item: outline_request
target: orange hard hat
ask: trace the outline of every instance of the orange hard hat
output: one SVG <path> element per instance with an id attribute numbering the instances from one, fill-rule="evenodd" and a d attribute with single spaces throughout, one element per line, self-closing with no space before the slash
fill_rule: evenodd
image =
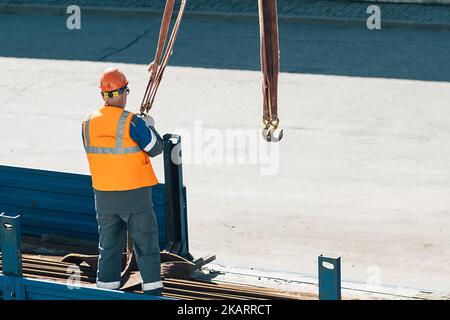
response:
<path id="1" fill-rule="evenodd" d="M 128 82 L 125 76 L 119 69 L 115 68 L 109 68 L 104 71 L 104 72 L 100 80 L 100 89 L 104 92 L 108 92 L 117 90 L 128 85 Z"/>

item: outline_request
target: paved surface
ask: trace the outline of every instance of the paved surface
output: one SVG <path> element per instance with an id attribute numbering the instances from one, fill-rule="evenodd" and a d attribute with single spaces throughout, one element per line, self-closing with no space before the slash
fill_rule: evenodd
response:
<path id="1" fill-rule="evenodd" d="M 448 32 L 395 29 L 372 33 L 364 28 L 281 24 L 283 71 L 280 78 L 280 114 L 286 137 L 279 145 L 279 157 L 265 164 L 222 164 L 211 161 L 212 150 L 228 130 L 243 128 L 259 130 L 261 113 L 260 76 L 258 70 L 258 26 L 247 22 L 218 22 L 189 20 L 184 23 L 174 53 L 172 66 L 168 68 L 153 113 L 161 132 L 183 132 L 184 175 L 188 190 L 190 245 L 194 256 L 216 252 L 220 264 L 300 273 L 316 276 L 318 254 L 342 256 L 344 280 L 364 283 L 379 277 L 381 284 L 449 291 L 450 247 L 450 144 L 450 77 Z M 99 106 L 98 77 L 102 70 L 112 64 L 119 65 L 129 76 L 131 90 L 129 109 L 136 111 L 146 82 L 145 63 L 149 62 L 158 30 L 159 19 L 85 17 L 81 31 L 68 31 L 62 16 L 40 16 L 0 15 L 0 93 L 3 111 L 0 116 L 0 159 L 3 164 L 85 173 L 88 167 L 80 139 L 80 124 L 86 113 Z M 218 129 L 191 143 L 188 134 L 199 128 L 198 121 L 204 129 Z M 260 171 L 270 165 L 280 170 L 273 176 L 263 176 Z M 218 144 L 224 155 L 232 155 L 237 146 Z M 162 179 L 162 158 L 155 160 L 156 171 Z M 116 25 L 116 38 L 108 37 Z M 245 145 L 237 148 L 246 154 Z"/>
<path id="2" fill-rule="evenodd" d="M 309 0 L 283 0 L 278 2 L 279 16 L 284 17 L 294 17 L 305 19 L 348 19 L 365 21 L 369 15 L 365 12 L 370 3 L 357 1 Z M 383 21 L 391 21 L 416 24 L 427 24 L 450 25 L 450 6 L 443 5 L 402 4 L 384 3 L 376 3 L 381 9 Z M 163 10 L 166 1 L 154 1 L 133 0 L 123 1 L 114 0 L 110 1 L 88 0 L 37 0 L 33 1 L 21 0 L 0 0 L 0 4 L 24 5 L 67 6 L 75 4 L 81 7 L 104 7 L 122 9 Z M 208 13 L 258 15 L 257 0 L 196 0 L 188 2 L 186 13 Z"/>

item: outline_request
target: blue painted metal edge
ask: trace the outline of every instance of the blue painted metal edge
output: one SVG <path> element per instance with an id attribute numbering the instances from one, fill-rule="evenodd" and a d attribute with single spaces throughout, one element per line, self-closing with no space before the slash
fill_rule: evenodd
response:
<path id="1" fill-rule="evenodd" d="M 6 275 L 19 276 L 22 274 L 21 247 L 21 217 L 19 213 L 11 215 L 4 212 L 0 213 L 0 236 L 2 247 L 2 273 Z"/>
<path id="2" fill-rule="evenodd" d="M 29 299 L 42 300 L 54 300 L 58 299 L 81 300 L 173 300 L 160 296 L 154 296 L 142 294 L 128 293 L 120 291 L 88 287 L 77 283 L 75 278 L 66 284 L 59 283 L 51 281 L 27 278 L 21 276 L 22 270 L 20 234 L 20 215 L 10 215 L 3 212 L 0 216 L 0 230 L 2 249 L 2 266 L 5 273 L 0 274 L 0 284 L 1 298 L 4 300 L 25 300 Z"/>
<path id="3" fill-rule="evenodd" d="M 34 279 L 17 276 L 7 276 L 0 274 L 0 288 L 3 300 L 58 300 L 62 299 L 67 300 L 174 300 L 172 299 L 158 296 L 154 296 L 142 294 L 130 293 L 120 291 L 97 288 L 81 285 L 78 286 L 54 282 L 53 281 Z"/>
<path id="4" fill-rule="evenodd" d="M 324 257 L 321 254 L 318 258 L 319 289 L 319 300 L 341 300 L 341 257 L 336 258 Z"/>

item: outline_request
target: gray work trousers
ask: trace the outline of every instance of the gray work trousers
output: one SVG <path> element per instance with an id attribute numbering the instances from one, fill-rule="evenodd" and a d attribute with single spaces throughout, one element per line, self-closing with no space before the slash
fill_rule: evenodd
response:
<path id="1" fill-rule="evenodd" d="M 97 205 L 97 217 L 99 236 L 99 250 L 100 252 L 98 264 L 97 279 L 97 286 L 101 288 L 112 289 L 117 289 L 120 287 L 121 267 L 122 257 L 126 243 L 127 237 L 127 229 L 134 243 L 134 250 L 137 262 L 142 279 L 143 286 L 143 290 L 146 291 L 162 288 L 162 284 L 160 276 L 160 250 L 158 240 L 158 228 L 155 215 L 152 207 L 136 212 L 129 213 L 123 210 L 115 212 L 110 210 L 102 211 Z"/>

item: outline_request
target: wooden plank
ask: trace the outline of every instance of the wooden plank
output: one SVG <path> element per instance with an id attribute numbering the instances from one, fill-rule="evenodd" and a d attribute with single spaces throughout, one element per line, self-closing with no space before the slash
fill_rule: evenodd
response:
<path id="1" fill-rule="evenodd" d="M 266 288 L 250 286 L 235 284 L 215 283 L 195 280 L 195 281 L 190 280 L 176 279 L 166 279 L 170 285 L 177 284 L 192 285 L 193 283 L 199 285 L 205 289 L 214 290 L 229 290 L 233 291 L 240 292 L 251 295 L 258 295 L 262 297 L 272 298 L 289 299 L 298 299 L 297 293 L 291 295 L 289 292 L 282 292 L 278 290 L 270 288 Z"/>

